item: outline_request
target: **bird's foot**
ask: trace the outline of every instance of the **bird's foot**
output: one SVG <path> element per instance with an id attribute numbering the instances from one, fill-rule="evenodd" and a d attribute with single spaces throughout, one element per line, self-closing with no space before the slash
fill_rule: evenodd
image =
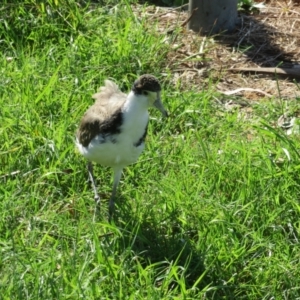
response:
<path id="1" fill-rule="evenodd" d="M 97 206 L 100 206 L 100 197 L 97 193 L 94 197 L 95 202 Z"/>
<path id="2" fill-rule="evenodd" d="M 109 221 L 110 223 L 114 212 L 115 205 L 113 200 L 111 199 L 110 198 L 109 205 Z"/>

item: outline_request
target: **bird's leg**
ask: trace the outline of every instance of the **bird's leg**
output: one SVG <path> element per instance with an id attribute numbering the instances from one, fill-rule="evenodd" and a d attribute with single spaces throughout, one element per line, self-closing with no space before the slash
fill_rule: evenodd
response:
<path id="1" fill-rule="evenodd" d="M 109 205 L 109 212 L 110 218 L 114 210 L 114 201 L 116 196 L 117 190 L 117 188 L 119 184 L 121 177 L 123 168 L 114 168 L 114 176 L 113 185 L 112 194 L 110 198 Z"/>
<path id="2" fill-rule="evenodd" d="M 94 197 L 96 204 L 100 203 L 100 197 L 97 191 L 97 190 L 94 177 L 93 174 L 93 167 L 92 162 L 88 162 L 87 169 L 88 167 L 89 178 L 92 184 L 92 185 L 94 192 L 95 197 L 94 195 Z"/>

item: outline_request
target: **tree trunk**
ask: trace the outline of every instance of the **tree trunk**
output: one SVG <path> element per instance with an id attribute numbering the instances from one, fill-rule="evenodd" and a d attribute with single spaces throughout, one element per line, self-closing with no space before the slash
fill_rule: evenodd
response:
<path id="1" fill-rule="evenodd" d="M 226 31 L 227 32 L 233 31 L 237 22 L 237 0 L 189 0 L 189 12 L 192 16 L 188 24 L 188 29 L 191 29 L 204 35 L 208 34 L 212 34 Z M 193 10 L 197 8 L 196 12 Z"/>

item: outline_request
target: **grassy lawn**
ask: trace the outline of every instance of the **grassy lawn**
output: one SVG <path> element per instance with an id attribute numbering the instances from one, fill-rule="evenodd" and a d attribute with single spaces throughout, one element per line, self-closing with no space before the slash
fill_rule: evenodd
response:
<path id="1" fill-rule="evenodd" d="M 128 2 L 116 0 L 117 5 L 76 4 L 72 1 L 27 1 L 13 4 L 3 1 L 0 9 L 7 17 L 0 22 L 0 164 L 0 299 L 273 299 L 300 299 L 300 204 L 299 200 L 300 140 L 297 134 L 288 135 L 276 125 L 278 117 L 287 111 L 291 116 L 298 111 L 299 99 L 289 100 L 288 107 L 282 99 L 262 99 L 256 104 L 251 105 L 251 118 L 240 108 L 228 111 L 223 107 L 224 96 L 217 93 L 213 80 L 204 87 L 192 85 L 183 89 L 172 83 L 172 74 L 165 68 L 168 50 L 164 35 L 157 32 L 155 22 L 150 27 L 146 20 L 134 14 Z M 149 72 L 161 80 L 163 87 L 163 101 L 170 114 L 169 120 L 162 119 L 159 112 L 152 110 L 146 148 L 138 162 L 125 170 L 120 184 L 116 214 L 110 224 L 107 217 L 108 196 L 111 190 L 111 170 L 99 166 L 95 168 L 99 192 L 103 194 L 101 212 L 94 218 L 93 190 L 87 180 L 86 162 L 74 148 L 74 134 L 83 112 L 94 102 L 91 97 L 107 77 L 115 80 L 124 91 L 128 91 L 136 77 Z"/>

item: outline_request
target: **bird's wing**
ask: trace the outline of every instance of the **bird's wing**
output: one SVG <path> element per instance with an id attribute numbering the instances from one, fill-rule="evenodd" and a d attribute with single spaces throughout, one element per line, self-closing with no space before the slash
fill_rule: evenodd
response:
<path id="1" fill-rule="evenodd" d="M 120 133 L 120 128 L 122 124 L 123 120 L 122 106 L 126 100 L 126 95 L 121 92 L 116 84 L 111 81 L 105 81 L 105 86 L 100 88 L 98 93 L 92 96 L 96 99 L 95 104 L 88 109 L 84 115 L 79 126 L 77 133 L 77 138 L 80 143 L 84 146 L 88 146 L 91 140 L 96 136 L 100 134 L 107 135 L 112 135 Z"/>

